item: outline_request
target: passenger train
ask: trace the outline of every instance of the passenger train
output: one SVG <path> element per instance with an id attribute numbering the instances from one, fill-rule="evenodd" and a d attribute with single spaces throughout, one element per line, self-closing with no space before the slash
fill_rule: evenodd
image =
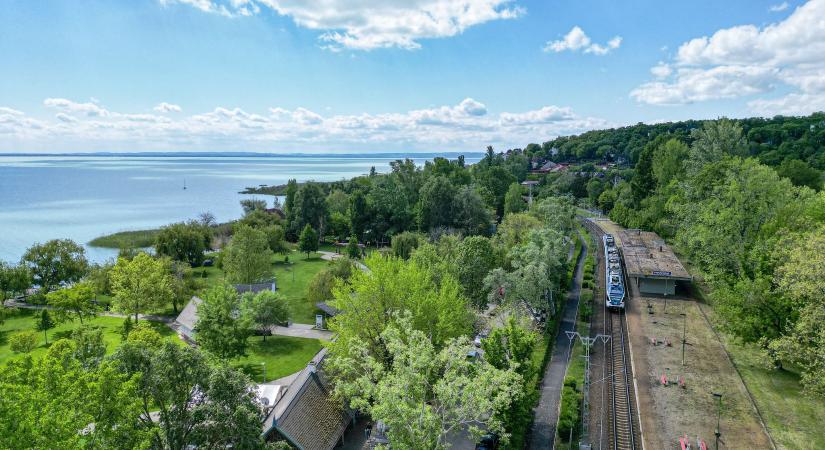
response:
<path id="1" fill-rule="evenodd" d="M 614 309 L 623 310 L 625 305 L 625 288 L 620 255 L 613 236 L 609 234 L 603 235 L 605 270 L 605 286 L 606 306 L 610 309 Z"/>

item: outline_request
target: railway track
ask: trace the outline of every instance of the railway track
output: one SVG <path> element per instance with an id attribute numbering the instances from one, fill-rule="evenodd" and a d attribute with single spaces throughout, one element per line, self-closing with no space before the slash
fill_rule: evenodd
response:
<path id="1" fill-rule="evenodd" d="M 609 361 L 611 373 L 610 384 L 612 421 L 609 436 L 613 450 L 633 450 L 637 449 L 633 403 L 632 380 L 629 358 L 627 354 L 626 330 L 623 312 L 608 312 L 607 323 L 608 331 L 611 337 Z"/>
<path id="2" fill-rule="evenodd" d="M 612 312 L 606 307 L 603 288 L 604 284 L 603 276 L 604 270 L 597 270 L 598 283 L 597 296 L 602 306 L 596 317 L 601 316 L 599 322 L 594 322 L 595 332 L 611 336 L 606 346 L 596 346 L 596 363 L 602 366 L 601 379 L 605 381 L 602 385 L 597 398 L 601 411 L 593 429 L 593 436 L 594 449 L 635 450 L 642 448 L 638 426 L 638 415 L 635 409 L 635 395 L 632 371 L 629 354 L 629 345 L 624 312 Z M 587 226 L 596 237 L 597 245 L 602 246 L 601 237 L 603 233 L 600 228 L 591 223 Z M 603 252 L 595 252 L 599 258 Z M 630 301 L 629 294 L 626 301 Z"/>

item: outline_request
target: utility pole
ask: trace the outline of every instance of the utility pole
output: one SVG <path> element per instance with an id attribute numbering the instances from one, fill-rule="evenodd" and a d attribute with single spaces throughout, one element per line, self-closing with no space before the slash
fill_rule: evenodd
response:
<path id="1" fill-rule="evenodd" d="M 590 373 L 591 366 L 590 361 L 590 351 L 593 344 L 599 339 L 605 344 L 612 336 L 600 334 L 594 337 L 583 336 L 576 331 L 564 331 L 570 341 L 570 352 L 572 352 L 572 342 L 577 336 L 585 349 L 585 354 L 583 357 L 585 360 L 585 366 L 584 383 L 582 391 L 582 436 L 585 442 L 589 441 L 589 403 Z M 572 437 L 570 443 L 572 446 Z"/>
<path id="2" fill-rule="evenodd" d="M 680 313 L 680 314 L 683 318 L 683 325 L 682 348 L 682 364 L 684 367 L 685 363 L 685 357 L 686 335 L 686 313 Z"/>
<path id="3" fill-rule="evenodd" d="M 711 393 L 714 397 L 718 398 L 717 421 L 717 425 L 715 433 L 715 450 L 719 450 L 719 443 L 721 434 L 720 429 L 721 407 L 722 397 L 722 393 Z"/>

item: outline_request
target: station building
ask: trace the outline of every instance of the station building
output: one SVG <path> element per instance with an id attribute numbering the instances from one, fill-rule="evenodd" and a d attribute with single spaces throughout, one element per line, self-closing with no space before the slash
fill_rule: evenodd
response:
<path id="1" fill-rule="evenodd" d="M 631 283 L 635 284 L 640 294 L 671 296 L 676 294 L 677 283 L 691 283 L 692 277 L 665 241 L 655 233 L 636 229 L 621 230 L 618 237 L 627 275 Z"/>

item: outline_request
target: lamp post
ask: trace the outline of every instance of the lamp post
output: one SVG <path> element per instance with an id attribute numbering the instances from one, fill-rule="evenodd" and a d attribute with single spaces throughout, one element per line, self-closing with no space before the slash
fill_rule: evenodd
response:
<path id="1" fill-rule="evenodd" d="M 715 433 L 715 450 L 719 450 L 719 442 L 721 434 L 720 429 L 721 407 L 722 397 L 722 393 L 712 393 L 712 395 L 718 399 L 717 418 L 717 425 Z"/>
<path id="2" fill-rule="evenodd" d="M 685 363 L 685 357 L 686 335 L 686 313 L 680 313 L 680 314 L 683 318 L 683 326 L 682 347 L 682 364 L 684 367 Z"/>
<path id="3" fill-rule="evenodd" d="M 260 364 L 261 364 L 263 371 L 263 381 L 265 384 L 266 380 L 266 366 L 265 362 L 261 362 Z"/>

